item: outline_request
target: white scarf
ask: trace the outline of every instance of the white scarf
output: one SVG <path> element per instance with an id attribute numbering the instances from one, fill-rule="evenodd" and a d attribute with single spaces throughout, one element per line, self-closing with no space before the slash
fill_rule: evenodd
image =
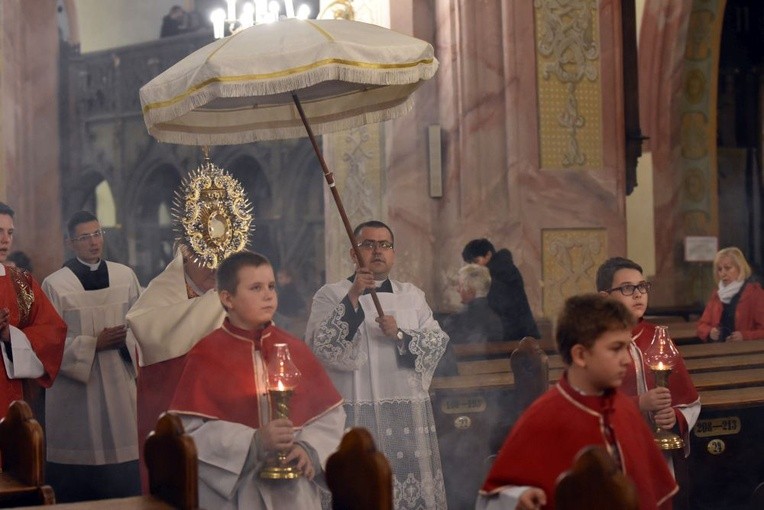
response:
<path id="1" fill-rule="evenodd" d="M 723 304 L 729 304 L 731 300 L 740 290 L 744 284 L 746 280 L 739 280 L 724 286 L 723 282 L 719 281 L 718 291 L 718 295 Z"/>

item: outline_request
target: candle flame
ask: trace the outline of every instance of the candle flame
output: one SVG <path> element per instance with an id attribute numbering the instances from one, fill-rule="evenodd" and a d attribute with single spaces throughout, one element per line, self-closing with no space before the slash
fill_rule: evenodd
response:
<path id="1" fill-rule="evenodd" d="M 278 391 L 285 391 L 286 388 L 281 380 L 279 380 L 277 384 L 277 387 Z"/>

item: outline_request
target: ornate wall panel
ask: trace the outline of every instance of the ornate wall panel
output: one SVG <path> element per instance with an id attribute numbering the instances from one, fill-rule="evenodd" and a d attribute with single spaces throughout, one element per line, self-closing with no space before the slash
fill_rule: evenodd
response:
<path id="1" fill-rule="evenodd" d="M 555 320 L 566 298 L 576 294 L 596 291 L 595 280 L 597 268 L 608 256 L 608 235 L 606 229 L 594 228 L 592 229 L 543 229 L 542 234 L 542 257 L 544 286 L 543 291 L 543 306 L 544 316 Z"/>
<path id="2" fill-rule="evenodd" d="M 601 76 L 600 65 L 599 2 L 592 0 L 561 2 L 557 0 L 535 0 L 536 54 L 538 85 L 540 151 L 541 168 L 600 168 L 603 162 L 601 146 L 602 142 Z"/>
<path id="3" fill-rule="evenodd" d="M 371 219 L 379 219 L 385 222 L 386 216 L 383 206 L 384 186 L 384 170 L 382 146 L 383 138 L 382 125 L 373 124 L 342 132 L 324 135 L 325 158 L 330 169 L 335 175 L 338 190 L 342 199 L 347 215 L 352 227 L 361 222 Z M 349 254 L 350 244 L 344 227 L 326 183 L 322 180 L 324 195 L 326 226 L 326 281 L 331 282 L 346 277 L 355 271 Z"/>
<path id="4" fill-rule="evenodd" d="M 681 177 L 680 200 L 681 227 L 683 235 L 718 235 L 718 224 L 716 166 L 716 136 L 718 56 L 725 0 L 695 0 L 690 15 L 683 73 L 683 80 L 680 103 L 681 148 L 679 161 Z"/>

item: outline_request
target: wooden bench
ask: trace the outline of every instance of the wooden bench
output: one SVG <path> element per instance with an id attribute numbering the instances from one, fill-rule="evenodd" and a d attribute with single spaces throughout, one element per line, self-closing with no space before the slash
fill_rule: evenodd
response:
<path id="1" fill-rule="evenodd" d="M 2 469 L 0 476 L 0 507 L 6 508 L 24 505 L 50 505 L 56 502 L 52 488 L 44 483 L 44 465 L 45 453 L 42 427 L 34 418 L 28 404 L 20 399 L 11 403 L 5 416 L 0 422 L 0 453 Z"/>
<path id="2" fill-rule="evenodd" d="M 192 438 L 185 433 L 180 418 L 170 413 L 164 413 L 158 421 L 155 431 L 151 432 L 145 444 L 145 458 L 149 474 L 150 495 L 54 505 L 50 508 L 66 510 L 100 510 L 106 508 L 113 510 L 168 510 L 172 509 L 191 510 L 198 510 L 198 473 L 196 448 Z M 33 510 L 35 507 L 23 507 L 27 510 Z"/>

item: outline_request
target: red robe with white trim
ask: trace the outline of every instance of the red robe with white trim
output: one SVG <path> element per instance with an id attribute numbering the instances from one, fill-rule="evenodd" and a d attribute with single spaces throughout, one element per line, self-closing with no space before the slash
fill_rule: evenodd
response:
<path id="1" fill-rule="evenodd" d="M 572 467 L 576 454 L 587 445 L 600 445 L 611 451 L 605 433 L 605 424 L 610 423 L 620 453 L 621 469 L 636 485 L 641 510 L 649 510 L 670 508 L 670 499 L 679 489 L 641 414 L 628 397 L 617 390 L 611 390 L 600 396 L 584 396 L 572 389 L 565 374 L 558 384 L 545 393 L 522 414 L 500 450 L 481 491 L 484 496 L 499 492 L 507 486 L 530 486 L 542 489 L 547 497 L 546 509 L 555 509 L 554 489 L 557 478 Z"/>
<path id="2" fill-rule="evenodd" d="M 41 289 L 37 281 L 26 271 L 16 268 L 5 266 L 5 275 L 0 276 L 0 308 L 8 308 L 10 313 L 10 325 L 20 329 L 27 337 L 35 354 L 44 367 L 44 375 L 34 380 L 41 386 L 46 388 L 52 385 L 58 373 L 63 355 L 67 326 Z M 0 418 L 4 417 L 11 402 L 24 398 L 22 379 L 9 379 L 4 363 L 0 361 Z"/>
<path id="3" fill-rule="evenodd" d="M 295 427 L 301 426 L 342 403 L 342 399 L 320 363 L 305 343 L 271 324 L 262 330 L 248 331 L 234 327 L 227 318 L 223 326 L 198 342 L 186 356 L 184 368 L 170 406 L 170 410 L 242 424 L 257 429 L 262 423 L 258 414 L 258 389 L 255 383 L 255 350 L 261 350 L 266 365 L 274 351 L 273 345 L 277 343 L 287 343 L 292 360 L 302 374 L 290 401 L 290 419 Z"/>
<path id="4" fill-rule="evenodd" d="M 689 431 L 688 423 L 684 415 L 680 412 L 679 408 L 686 407 L 699 402 L 699 396 L 680 354 L 668 380 L 668 387 L 671 393 L 672 403 L 676 417 L 680 435 L 687 440 Z M 632 338 L 639 350 L 642 361 L 642 372 L 648 390 L 655 388 L 655 378 L 652 373 L 644 358 L 644 352 L 650 347 L 657 325 L 646 321 L 640 321 L 632 331 Z M 639 389 L 635 364 L 630 363 L 622 383 L 619 389 L 632 398 L 638 406 L 638 396 L 642 393 Z"/>

